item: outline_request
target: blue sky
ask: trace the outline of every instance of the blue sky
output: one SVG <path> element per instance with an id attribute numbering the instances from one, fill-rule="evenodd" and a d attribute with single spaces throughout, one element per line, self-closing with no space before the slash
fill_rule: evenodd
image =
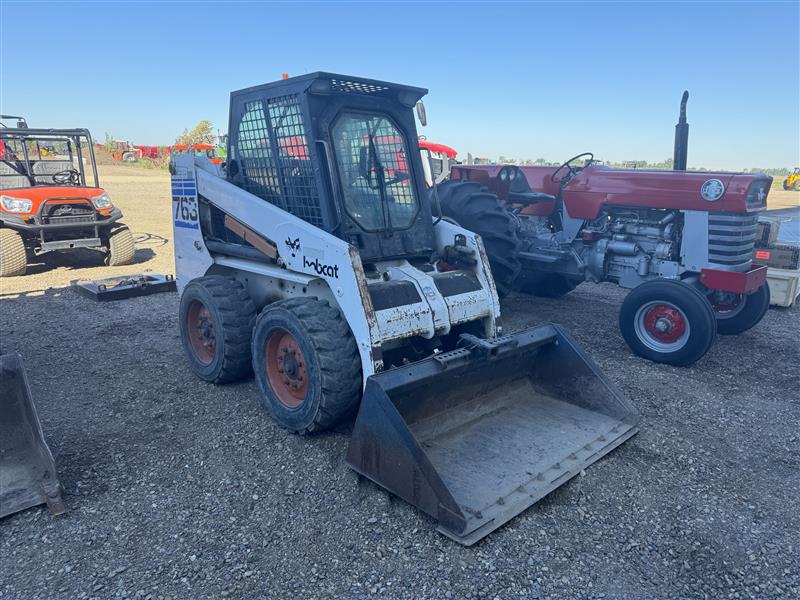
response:
<path id="1" fill-rule="evenodd" d="M 143 144 L 165 144 L 204 117 L 226 131 L 229 91 L 277 79 L 283 71 L 295 75 L 317 70 L 327 70 L 428 87 L 426 136 L 477 156 L 564 159 L 589 149 L 604 160 L 660 160 L 670 156 L 680 92 L 689 89 L 690 165 L 723 168 L 794 166 L 800 162 L 800 2 L 630 3 L 538 3 L 420 2 L 416 3 L 46 2 L 0 0 L 0 112 L 26 115 L 31 126 L 88 127 L 101 140 L 105 132 Z"/>

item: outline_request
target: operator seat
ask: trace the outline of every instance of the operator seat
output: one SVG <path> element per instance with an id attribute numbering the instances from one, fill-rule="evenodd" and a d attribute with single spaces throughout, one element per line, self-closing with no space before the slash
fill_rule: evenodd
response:
<path id="1" fill-rule="evenodd" d="M 36 184 L 46 184 L 51 185 L 55 183 L 53 177 L 55 173 L 75 168 L 71 161 L 67 160 L 41 160 L 37 161 L 32 161 L 32 173 Z"/>
<path id="2" fill-rule="evenodd" d="M 546 193 L 533 191 L 530 186 L 524 174 L 520 169 L 512 168 L 507 171 L 509 178 L 509 185 L 507 195 L 507 202 L 527 207 L 542 202 L 550 202 L 555 201 L 555 196 Z"/>
<path id="3" fill-rule="evenodd" d="M 31 186 L 30 180 L 26 174 L 24 166 L 19 162 L 11 160 L 0 160 L 0 189 L 26 188 Z"/>

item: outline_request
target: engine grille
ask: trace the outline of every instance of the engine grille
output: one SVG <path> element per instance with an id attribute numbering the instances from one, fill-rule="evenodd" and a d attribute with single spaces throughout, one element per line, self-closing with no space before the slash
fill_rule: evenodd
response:
<path id="1" fill-rule="evenodd" d="M 95 222 L 95 209 L 89 202 L 81 203 L 47 202 L 42 209 L 41 216 L 41 220 L 42 224 L 72 223 L 79 224 L 83 223 L 92 224 Z"/>
<path id="2" fill-rule="evenodd" d="M 758 215 L 715 213 L 710 213 L 708 217 L 708 262 L 729 267 L 747 268 L 751 265 L 756 236 Z"/>

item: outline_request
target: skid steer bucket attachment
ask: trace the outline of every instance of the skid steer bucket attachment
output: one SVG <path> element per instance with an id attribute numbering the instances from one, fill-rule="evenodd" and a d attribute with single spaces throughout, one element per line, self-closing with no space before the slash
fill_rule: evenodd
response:
<path id="1" fill-rule="evenodd" d="M 65 511 L 52 454 L 46 444 L 33 402 L 21 357 L 17 354 L 0 355 L 0 518 L 45 502 L 54 516 Z"/>
<path id="2" fill-rule="evenodd" d="M 639 416 L 630 403 L 620 394 L 566 330 L 557 325 L 543 325 L 494 340 L 482 340 L 462 334 L 465 347 L 369 377 L 348 452 L 348 463 L 360 473 L 437 519 L 440 532 L 465 545 L 471 545 L 545 496 L 636 433 Z"/>

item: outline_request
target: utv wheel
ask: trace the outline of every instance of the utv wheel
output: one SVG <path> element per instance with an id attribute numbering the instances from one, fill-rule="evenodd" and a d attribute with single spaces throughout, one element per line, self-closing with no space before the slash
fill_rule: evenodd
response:
<path id="1" fill-rule="evenodd" d="M 107 240 L 108 252 L 105 259 L 105 264 L 109 266 L 117 266 L 130 264 L 133 260 L 135 252 L 135 242 L 132 234 L 127 226 L 121 225 L 111 230 Z"/>
<path id="2" fill-rule="evenodd" d="M 765 316 L 770 304 L 770 291 L 766 282 L 754 292 L 748 295 L 722 292 L 715 290 L 707 290 L 707 297 L 715 314 L 718 333 L 725 335 L 739 334 L 755 326 Z"/>
<path id="3" fill-rule="evenodd" d="M 521 292 L 542 297 L 554 298 L 558 298 L 563 296 L 575 289 L 582 282 L 567 278 L 567 277 L 561 274 L 553 273 L 527 272 L 523 270 L 518 279 L 518 288 Z"/>
<path id="4" fill-rule="evenodd" d="M 711 306 L 702 293 L 693 286 L 674 280 L 656 280 L 643 283 L 631 291 L 624 300 L 619 315 L 619 326 L 624 339 L 634 353 L 644 358 L 657 362 L 680 366 L 690 365 L 705 355 L 713 343 L 716 332 L 716 320 Z"/>
<path id="5" fill-rule="evenodd" d="M 518 255 L 521 245 L 516 218 L 505 208 L 496 195 L 474 181 L 448 180 L 438 185 L 437 190 L 444 216 L 458 223 L 462 227 L 480 235 L 487 253 L 498 293 L 504 294 L 510 291 L 521 269 L 521 264 Z"/>
<path id="6" fill-rule="evenodd" d="M 27 265 L 27 258 L 25 246 L 22 236 L 15 230 L 4 228 L 0 228 L 0 277 L 20 276 L 25 274 Z"/>
<path id="7" fill-rule="evenodd" d="M 190 281 L 181 297 L 179 312 L 181 339 L 191 367 L 199 378 L 215 383 L 226 383 L 239 380 L 251 374 L 251 359 L 250 340 L 256 314 L 255 306 L 243 285 L 235 279 L 221 276 L 207 276 Z"/>
<path id="8" fill-rule="evenodd" d="M 252 339 L 252 365 L 265 407 L 279 425 L 296 433 L 312 433 L 327 429 L 352 413 L 360 401 L 362 384 L 360 355 L 354 338 L 341 313 L 326 302 L 313 299 L 299 298 L 276 302 L 266 307 L 258 317 Z"/>

